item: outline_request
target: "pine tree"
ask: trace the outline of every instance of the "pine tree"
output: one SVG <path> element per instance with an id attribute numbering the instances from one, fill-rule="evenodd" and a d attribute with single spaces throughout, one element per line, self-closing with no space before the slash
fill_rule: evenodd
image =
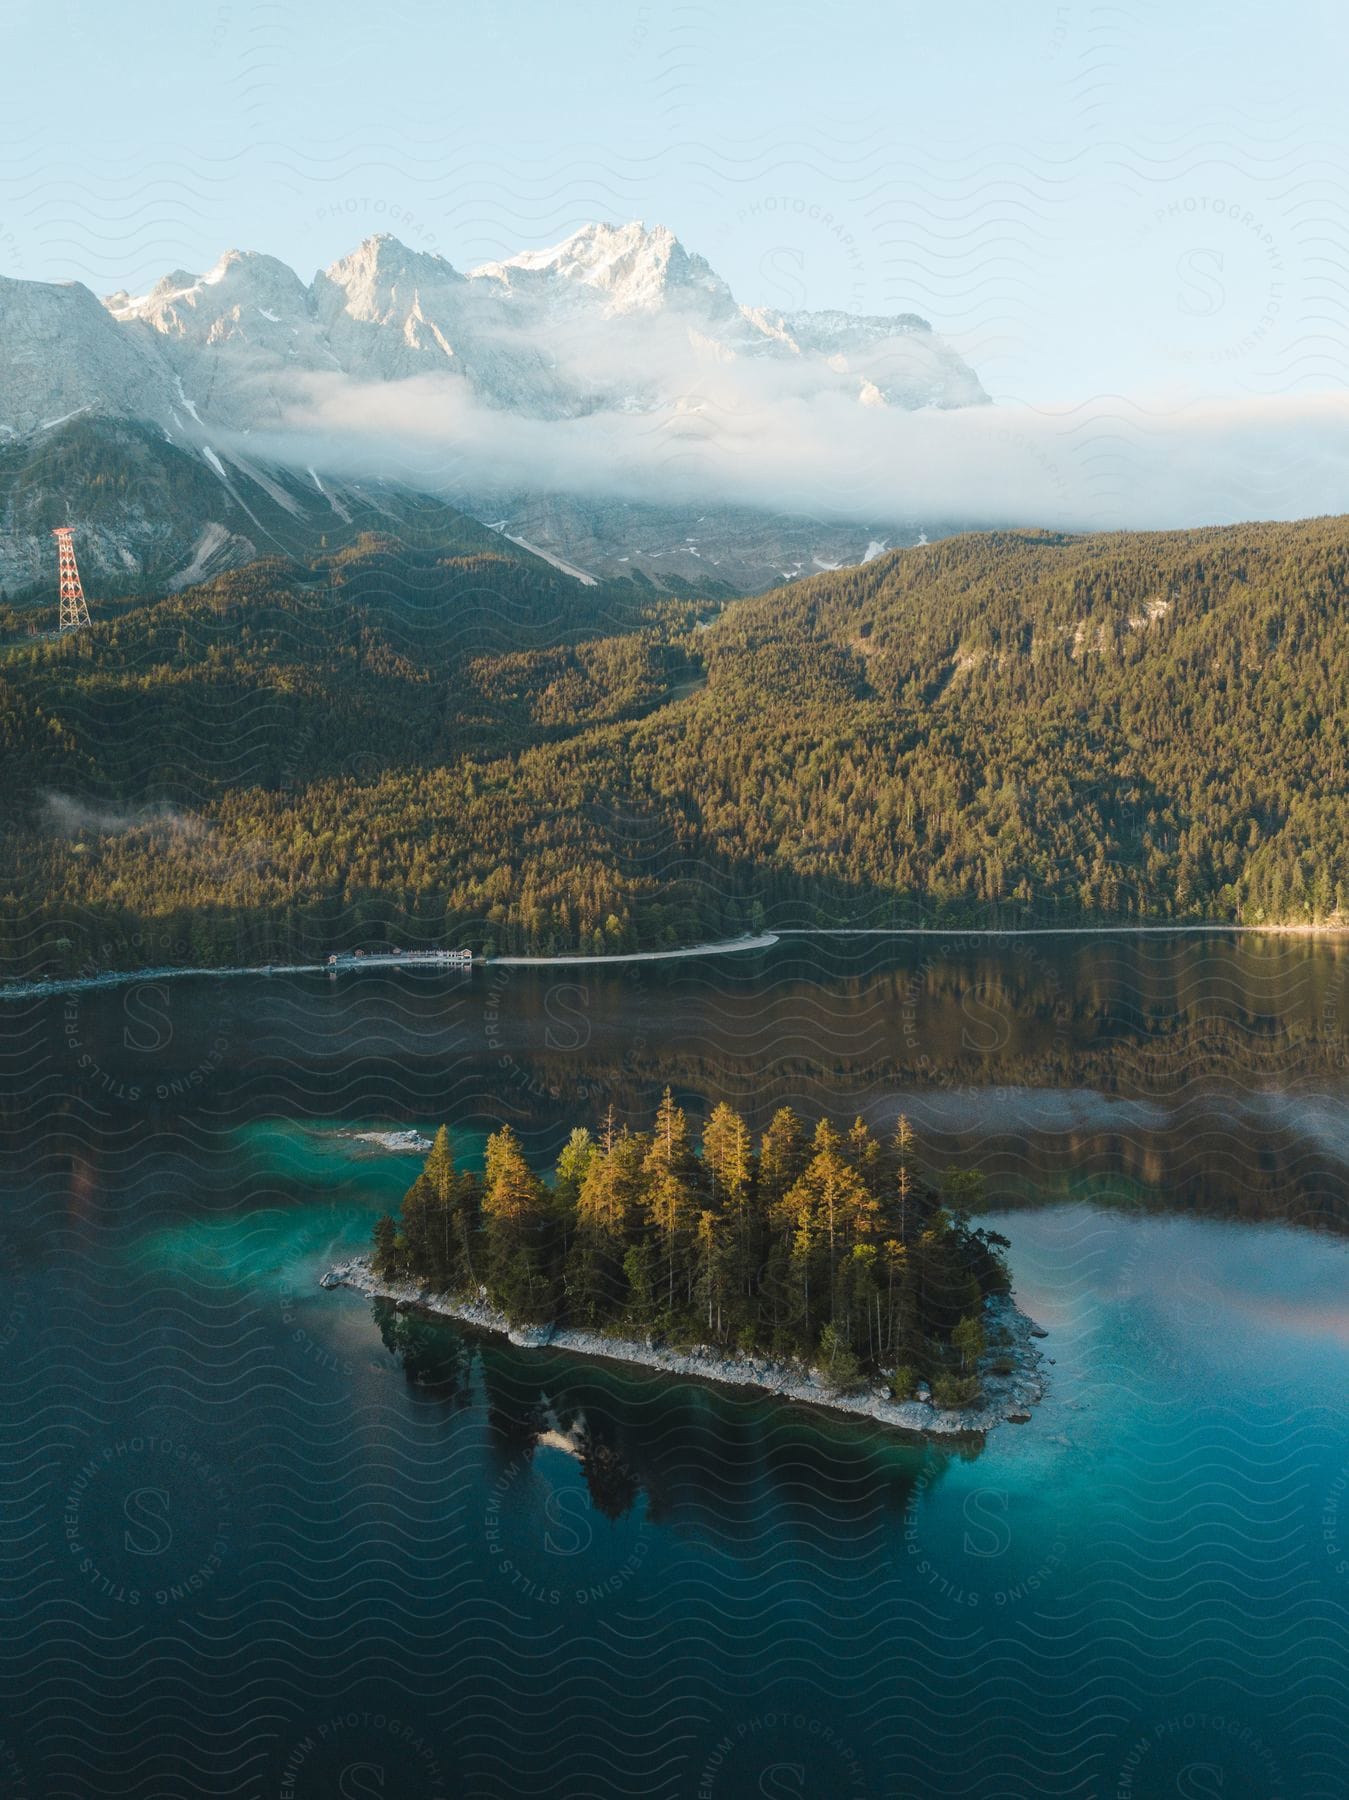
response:
<path id="1" fill-rule="evenodd" d="M 831 1284 L 836 1273 L 839 1254 L 854 1235 L 855 1221 L 865 1213 L 868 1199 L 866 1188 L 856 1170 L 845 1158 L 841 1138 L 827 1119 L 821 1119 L 812 1142 L 813 1156 L 807 1172 L 817 1192 L 820 1220 L 829 1251 Z"/>
<path id="2" fill-rule="evenodd" d="M 578 1223 L 600 1229 L 619 1239 L 629 1234 L 644 1212 L 646 1183 L 645 1164 L 650 1142 L 646 1137 L 625 1132 L 612 1140 L 612 1148 L 598 1151 L 589 1158 L 577 1195 L 576 1212 Z"/>
<path id="3" fill-rule="evenodd" d="M 713 1203 L 724 1211 L 731 1222 L 735 1249 L 732 1279 L 738 1291 L 749 1297 L 753 1292 L 757 1259 L 755 1191 L 755 1163 L 751 1137 L 746 1120 L 723 1101 L 712 1110 L 702 1137 L 703 1158 Z"/>
<path id="4" fill-rule="evenodd" d="M 876 1282 L 877 1246 L 856 1241 L 841 1262 L 838 1275 L 835 1317 L 847 1339 L 859 1347 L 865 1342 L 869 1361 L 874 1361 L 879 1354 L 878 1290 Z"/>
<path id="5" fill-rule="evenodd" d="M 783 1107 L 776 1112 L 762 1138 L 759 1155 L 759 1198 L 764 1215 L 771 1219 L 784 1201 L 788 1191 L 804 1169 L 807 1158 L 805 1128 L 797 1114 L 789 1107 Z"/>
<path id="6" fill-rule="evenodd" d="M 645 1199 L 647 1214 L 663 1246 L 667 1273 L 667 1305 L 674 1310 L 677 1277 L 691 1301 L 693 1275 L 689 1241 L 696 1222 L 698 1165 L 694 1155 L 685 1114 L 675 1103 L 671 1090 L 667 1087 L 660 1102 L 644 1166 L 646 1181 Z"/>
<path id="7" fill-rule="evenodd" d="M 464 1259 L 455 1204 L 458 1190 L 458 1180 L 451 1137 L 447 1126 L 441 1125 L 437 1130 L 422 1175 L 428 1196 L 426 1225 L 428 1238 L 434 1245 L 433 1259 L 435 1279 L 444 1290 L 454 1290 L 461 1286 L 464 1276 Z"/>
<path id="8" fill-rule="evenodd" d="M 696 1260 L 695 1293 L 701 1307 L 705 1308 L 708 1336 L 721 1339 L 724 1329 L 724 1308 L 730 1284 L 731 1260 L 723 1217 L 710 1209 L 703 1209 L 699 1214 L 695 1232 L 695 1252 Z"/>
<path id="9" fill-rule="evenodd" d="M 910 1212 L 914 1196 L 915 1178 L 916 1145 L 911 1123 L 902 1113 L 898 1119 L 893 1146 L 896 1169 L 896 1184 L 899 1213 L 898 1222 L 898 1235 L 901 1242 L 907 1242 L 910 1225 Z"/>
<path id="10" fill-rule="evenodd" d="M 880 1158 L 880 1148 L 863 1118 L 860 1114 L 855 1117 L 847 1135 L 846 1152 L 855 1169 L 869 1184 Z"/>
<path id="11" fill-rule="evenodd" d="M 397 1241 L 397 1226 L 391 1215 L 383 1214 L 376 1221 L 373 1234 L 372 1270 L 379 1279 L 388 1279 L 400 1273 L 400 1256 Z"/>
<path id="12" fill-rule="evenodd" d="M 709 1174 L 712 1200 L 722 1209 L 737 1213 L 747 1206 L 753 1177 L 752 1141 L 745 1119 L 724 1101 L 714 1107 L 705 1126 L 702 1139 L 703 1163 Z"/>
<path id="13" fill-rule="evenodd" d="M 402 1235 L 409 1269 L 416 1277 L 426 1281 L 434 1280 L 437 1270 L 437 1246 L 436 1215 L 438 1208 L 431 1184 L 424 1173 L 418 1175 L 403 1197 L 401 1212 Z"/>
<path id="14" fill-rule="evenodd" d="M 423 1172 L 430 1183 L 436 1197 L 442 1205 L 448 1207 L 453 1199 L 456 1176 L 456 1172 L 452 1141 L 448 1127 L 442 1124 L 437 1130 Z"/>
<path id="15" fill-rule="evenodd" d="M 951 1344 L 960 1356 L 962 1372 L 968 1374 L 976 1367 L 986 1348 L 986 1336 L 981 1320 L 977 1314 L 971 1313 L 962 1317 L 951 1332 Z"/>
<path id="16" fill-rule="evenodd" d="M 564 1257 L 574 1229 L 580 1192 L 591 1164 L 599 1153 L 588 1129 L 579 1126 L 573 1128 L 555 1166 L 553 1189 L 553 1205 L 561 1236 L 561 1245 Z"/>
<path id="17" fill-rule="evenodd" d="M 557 1161 L 555 1176 L 555 1192 L 564 1199 L 567 1209 L 574 1212 L 577 1198 L 591 1163 L 598 1152 L 590 1131 L 582 1126 L 574 1127 Z"/>
<path id="18" fill-rule="evenodd" d="M 566 1257 L 566 1289 L 569 1314 L 581 1322 L 594 1325 L 614 1316 L 625 1290 L 624 1258 L 630 1241 L 645 1216 L 645 1177 L 643 1165 L 649 1140 L 644 1137 L 606 1128 L 603 1141 L 608 1147 L 597 1148 L 588 1156 L 576 1200 L 574 1234 Z"/>
<path id="19" fill-rule="evenodd" d="M 829 1323 L 821 1331 L 817 1353 L 819 1367 L 828 1385 L 836 1392 L 847 1392 L 859 1385 L 861 1377 L 860 1366 L 844 1331 L 837 1324 Z"/>
<path id="20" fill-rule="evenodd" d="M 656 1285 L 658 1274 L 656 1247 L 650 1240 L 642 1239 L 629 1247 L 624 1256 L 622 1266 L 627 1288 L 626 1311 L 631 1323 L 644 1332 L 651 1330 L 657 1319 Z"/>
<path id="21" fill-rule="evenodd" d="M 891 1237 L 886 1240 L 883 1246 L 885 1277 L 885 1315 L 880 1347 L 882 1356 L 896 1353 L 902 1341 L 903 1323 L 907 1313 L 904 1303 L 909 1293 L 909 1263 L 907 1246 L 898 1238 Z"/>
<path id="22" fill-rule="evenodd" d="M 490 1136 L 486 1149 L 482 1206 L 487 1238 L 489 1284 L 495 1303 L 513 1316 L 531 1320 L 552 1317 L 554 1296 L 549 1266 L 549 1209 L 547 1192 L 526 1161 L 519 1139 L 509 1125 Z"/>

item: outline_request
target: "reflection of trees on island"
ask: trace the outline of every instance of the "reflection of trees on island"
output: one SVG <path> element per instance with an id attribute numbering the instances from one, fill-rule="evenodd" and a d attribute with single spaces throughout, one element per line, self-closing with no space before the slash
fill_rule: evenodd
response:
<path id="1" fill-rule="evenodd" d="M 482 1179 L 456 1168 L 448 1130 L 441 1127 L 424 1169 L 405 1195 L 398 1221 L 387 1214 L 376 1223 L 373 1268 L 380 1279 L 416 1281 L 444 1295 L 487 1299 L 515 1324 L 557 1324 L 621 1336 L 808 1361 L 840 1392 L 883 1374 L 898 1399 L 909 1399 L 920 1378 L 930 1380 L 939 1406 L 978 1404 L 980 1360 L 987 1350 L 983 1301 L 1008 1291 L 1003 1238 L 968 1224 L 967 1210 L 983 1201 L 979 1176 L 951 1168 L 936 1188 L 920 1176 L 913 1131 L 902 1117 L 891 1143 L 882 1145 L 859 1116 L 844 1135 L 823 1117 L 810 1132 L 792 1108 L 780 1108 L 756 1142 L 744 1118 L 723 1102 L 711 1107 L 698 1144 L 685 1113 L 667 1088 L 648 1132 L 619 1128 L 610 1113 L 598 1142 L 584 1126 L 573 1129 L 547 1185 L 532 1169 L 509 1126 L 489 1137 Z"/>
<path id="2" fill-rule="evenodd" d="M 461 1335 L 443 1330 L 422 1314 L 400 1309 L 391 1301 L 377 1298 L 371 1301 L 373 1316 L 385 1349 L 400 1359 L 410 1386 L 429 1398 L 463 1407 L 472 1399 L 470 1383 L 472 1358 L 470 1347 Z"/>
<path id="3" fill-rule="evenodd" d="M 598 1511 L 607 1518 L 616 1519 L 632 1511 L 642 1491 L 640 1478 L 615 1441 L 604 1435 L 604 1429 L 589 1425 L 581 1439 L 581 1463 L 592 1502 Z"/>
<path id="4" fill-rule="evenodd" d="M 639 1509 L 648 1523 L 714 1541 L 726 1549 L 761 1550 L 767 1536 L 827 1556 L 835 1553 L 841 1520 L 862 1537 L 879 1517 L 902 1518 L 920 1473 L 930 1485 L 952 1461 L 970 1461 L 982 1453 L 982 1439 L 964 1437 L 939 1446 L 911 1444 L 868 1422 L 814 1409 L 790 1408 L 757 1394 L 672 1381 L 666 1376 L 578 1359 L 564 1352 L 518 1347 L 441 1318 L 397 1310 L 397 1325 L 384 1339 L 391 1351 L 413 1362 L 409 1374 L 428 1404 L 460 1409 L 471 1397 L 470 1372 L 480 1383 L 496 1465 L 506 1471 L 532 1459 L 542 1444 L 569 1449 L 583 1475 L 591 1503 L 606 1519 L 621 1520 Z M 426 1369 L 456 1370 L 460 1385 L 427 1383 Z M 394 1313 L 391 1302 L 371 1303 Z"/>
<path id="5" fill-rule="evenodd" d="M 440 1319 L 380 1297 L 371 1300 L 372 1314 L 385 1349 L 400 1360 L 409 1384 L 425 1400 L 461 1410 L 474 1403 L 474 1364 L 481 1378 L 489 1428 L 500 1462 L 531 1456 L 541 1440 L 564 1446 L 576 1457 L 596 1509 L 613 1520 L 629 1512 L 639 1498 L 643 1485 L 618 1443 L 612 1420 L 603 1408 L 589 1410 L 581 1401 L 554 1400 L 527 1360 L 510 1360 L 495 1346 Z"/>

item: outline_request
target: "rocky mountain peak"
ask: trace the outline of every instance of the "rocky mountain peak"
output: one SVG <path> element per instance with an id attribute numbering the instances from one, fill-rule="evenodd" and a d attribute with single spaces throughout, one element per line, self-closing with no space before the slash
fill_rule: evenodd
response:
<path id="1" fill-rule="evenodd" d="M 288 265 L 262 252 L 227 250 L 207 272 L 198 276 L 180 268 L 165 275 L 144 296 L 134 297 L 122 290 L 105 298 L 103 304 L 119 321 L 141 320 L 163 334 L 196 340 L 220 334 L 222 320 L 228 319 L 235 326 L 303 317 L 308 305 L 306 289 Z"/>
<path id="2" fill-rule="evenodd" d="M 46 429 L 78 413 L 93 412 L 129 416 L 165 416 L 172 391 L 171 379 L 147 333 L 123 329 L 82 282 L 48 283 L 0 277 L 0 339 L 5 353 L 0 362 L 0 440 Z"/>
<path id="3" fill-rule="evenodd" d="M 669 227 L 636 221 L 619 226 L 602 223 L 588 224 L 557 245 L 484 265 L 472 272 L 475 277 L 495 280 L 512 289 L 536 289 L 571 284 L 601 296 L 606 314 L 656 311 L 671 303 L 693 300 L 720 313 L 735 308 L 730 289 L 702 257 L 689 254 Z"/>
<path id="4" fill-rule="evenodd" d="M 159 279 L 151 289 L 148 298 L 156 301 L 164 299 L 176 293 L 186 291 L 197 286 L 199 277 L 191 272 L 180 269 L 169 273 Z"/>
<path id="5" fill-rule="evenodd" d="M 389 233 L 376 233 L 366 238 L 353 250 L 331 264 L 322 274 L 329 281 L 345 289 L 361 286 L 379 285 L 387 287 L 420 283 L 459 283 L 465 279 L 446 258 L 434 253 L 414 250 Z"/>

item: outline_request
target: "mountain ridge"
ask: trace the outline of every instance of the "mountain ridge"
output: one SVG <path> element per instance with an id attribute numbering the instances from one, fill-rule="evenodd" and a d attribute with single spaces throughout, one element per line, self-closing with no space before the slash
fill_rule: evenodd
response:
<path id="1" fill-rule="evenodd" d="M 681 383 L 700 356 L 786 358 L 812 363 L 820 390 L 908 410 L 987 404 L 977 376 L 923 318 L 913 313 L 858 318 L 838 312 L 785 314 L 739 301 L 703 257 L 688 251 L 666 226 L 621 225 L 589 224 L 559 244 L 461 270 L 441 255 L 409 248 L 390 233 L 375 233 L 304 283 L 290 266 L 266 252 L 228 249 L 202 274 L 173 269 L 140 296 L 118 289 L 90 307 L 85 286 L 0 279 L 0 331 L 47 346 L 44 359 L 20 356 L 17 375 L 0 376 L 0 436 L 24 435 L 74 406 L 150 420 L 180 434 L 207 427 L 245 431 L 280 425 L 305 394 L 305 378 L 332 376 L 387 382 L 425 374 L 462 378 L 480 403 L 541 418 L 569 418 L 608 408 L 655 410 L 684 397 Z M 612 357 L 621 377 L 605 384 L 595 366 Z M 582 355 L 578 334 L 589 331 L 604 355 Z"/>
<path id="2" fill-rule="evenodd" d="M 443 256 L 376 232 L 305 281 L 266 251 L 225 250 L 203 274 L 173 268 L 141 294 L 0 278 L 0 450 L 30 471 L 49 464 L 64 471 L 54 488 L 106 593 L 126 592 L 128 578 L 170 583 L 239 563 L 277 538 L 248 526 L 246 491 L 311 511 L 317 495 L 374 484 L 414 495 L 413 511 L 433 496 L 529 545 L 586 581 L 640 576 L 662 588 L 687 582 L 751 592 L 976 521 L 839 511 L 835 492 L 823 517 L 799 498 L 777 505 L 772 482 L 747 502 L 733 500 L 723 477 L 726 456 L 740 458 L 751 421 L 768 447 L 781 427 L 810 435 L 812 418 L 846 435 L 849 408 L 948 409 L 989 404 L 976 375 L 917 313 L 859 316 L 742 305 L 719 274 L 664 226 L 588 224 L 557 244 L 461 270 Z M 174 511 L 171 545 L 164 536 L 164 481 L 135 486 L 147 467 L 143 446 L 130 444 L 114 479 L 100 447 L 99 478 L 127 494 L 127 521 L 114 528 L 98 495 L 84 496 L 69 459 L 45 441 L 75 422 L 102 421 L 106 434 L 137 421 L 233 491 L 224 498 L 201 490 L 199 515 Z M 0 555 L 0 588 L 10 598 L 42 590 L 51 547 L 12 516 Z M 180 496 L 201 486 L 185 474 L 169 483 Z"/>

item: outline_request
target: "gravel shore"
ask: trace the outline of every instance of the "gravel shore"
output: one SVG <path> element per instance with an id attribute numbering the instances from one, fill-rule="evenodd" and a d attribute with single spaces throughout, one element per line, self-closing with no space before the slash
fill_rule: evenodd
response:
<path id="1" fill-rule="evenodd" d="M 332 1267 L 320 1280 L 324 1288 L 344 1287 L 455 1320 L 527 1347 L 547 1347 L 731 1385 L 744 1386 L 841 1413 L 867 1417 L 908 1432 L 936 1436 L 983 1434 L 1005 1422 L 1026 1423 L 1043 1393 L 1042 1356 L 1036 1341 L 1046 1334 L 1009 1299 L 993 1298 L 985 1303 L 985 1320 L 991 1336 L 1001 1327 L 1011 1338 L 1011 1345 L 991 1350 L 981 1371 L 986 1403 L 979 1409 L 940 1409 L 925 1397 L 897 1403 L 879 1386 L 844 1395 L 831 1390 L 813 1369 L 700 1345 L 687 1350 L 570 1327 L 518 1327 L 482 1299 L 472 1300 L 433 1292 L 415 1282 L 378 1279 L 366 1258 L 358 1257 Z M 1011 1361 L 1011 1374 L 995 1375 L 988 1365 L 998 1357 Z"/>

